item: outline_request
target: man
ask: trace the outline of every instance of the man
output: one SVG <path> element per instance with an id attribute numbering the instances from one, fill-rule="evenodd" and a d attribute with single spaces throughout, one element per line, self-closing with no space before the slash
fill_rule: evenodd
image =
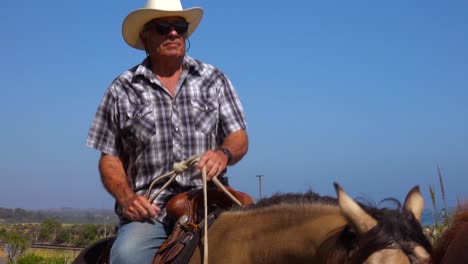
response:
<path id="1" fill-rule="evenodd" d="M 99 106 L 88 136 L 87 145 L 102 152 L 99 162 L 99 169 L 103 185 L 116 200 L 116 212 L 120 219 L 118 234 L 111 251 L 111 263 L 151 263 L 155 253 L 167 236 L 168 228 L 164 204 L 175 194 L 202 186 L 200 171 L 205 166 L 208 180 L 219 176 L 221 181 L 228 165 L 233 165 L 246 154 L 248 147 L 245 118 L 239 98 L 227 77 L 215 67 L 196 60 L 185 54 L 187 38 L 194 32 L 202 18 L 203 10 L 199 8 L 183 9 L 179 0 L 148 0 L 145 8 L 136 10 L 129 14 L 123 22 L 122 30 L 125 41 L 133 48 L 145 50 L 147 57 L 142 63 L 130 69 L 115 79 L 106 92 Z M 198 165 L 181 175 L 150 204 L 144 196 L 151 182 L 156 178 L 172 170 L 173 163 L 185 160 L 193 155 L 201 155 Z M 152 195 L 159 190 L 159 186 L 152 191 Z"/>

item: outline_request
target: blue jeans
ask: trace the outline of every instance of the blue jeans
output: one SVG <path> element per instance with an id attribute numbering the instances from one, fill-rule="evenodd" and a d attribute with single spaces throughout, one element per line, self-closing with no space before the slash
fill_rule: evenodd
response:
<path id="1" fill-rule="evenodd" d="M 144 264 L 146 263 L 151 264 L 154 257 L 157 251 L 161 245 L 166 239 L 169 231 L 164 224 L 155 220 L 144 220 L 146 221 L 131 222 L 121 225 L 118 230 L 117 237 L 112 247 L 110 254 L 110 264 L 129 264 L 133 263 Z"/>

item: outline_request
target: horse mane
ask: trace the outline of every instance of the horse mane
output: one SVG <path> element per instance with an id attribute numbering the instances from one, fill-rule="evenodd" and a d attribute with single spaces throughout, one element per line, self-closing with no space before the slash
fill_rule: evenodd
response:
<path id="1" fill-rule="evenodd" d="M 326 252 L 328 256 L 320 256 L 328 263 L 356 263 L 361 263 L 372 253 L 380 249 L 386 248 L 395 241 L 402 241 L 398 244 L 407 252 L 411 252 L 413 246 L 409 242 L 414 242 L 424 247 L 427 252 L 432 252 L 432 247 L 430 243 L 424 235 L 420 224 L 413 214 L 402 207 L 399 201 L 393 198 L 388 198 L 381 201 L 379 205 L 385 202 L 389 202 L 394 204 L 393 208 L 380 208 L 368 201 L 361 199 L 357 202 L 367 213 L 377 220 L 378 224 L 364 236 L 358 239 L 352 226 L 348 224 L 339 229 L 322 243 L 319 252 Z M 321 196 L 314 192 L 309 191 L 305 193 L 277 193 L 268 198 L 261 199 L 256 203 L 240 209 L 235 209 L 245 211 L 259 209 L 281 204 L 309 204 L 331 206 L 339 207 L 337 199 L 329 196 Z"/>
<path id="2" fill-rule="evenodd" d="M 389 246 L 394 242 L 399 242 L 399 246 L 406 252 L 411 252 L 413 246 L 412 243 L 416 243 L 424 247 L 427 252 L 432 252 L 432 246 L 429 241 L 424 235 L 420 224 L 413 214 L 402 207 L 399 201 L 393 198 L 389 198 L 382 200 L 379 204 L 390 202 L 394 204 L 395 208 L 381 208 L 368 202 L 358 202 L 361 207 L 378 222 L 377 225 L 362 237 L 358 238 L 352 227 L 348 225 L 338 232 L 328 238 L 321 246 L 324 252 L 331 252 L 328 256 L 324 257 L 328 263 L 341 263 L 346 260 L 344 263 L 362 263 L 374 252 Z"/>
<path id="3" fill-rule="evenodd" d="M 468 200 L 462 204 L 458 204 L 456 212 L 450 225 L 447 230 L 443 233 L 441 238 L 437 242 L 433 251 L 432 258 L 434 263 L 449 263 L 448 260 L 456 258 L 461 261 L 460 256 L 466 260 L 468 258 L 468 254 L 460 255 L 462 252 L 466 252 L 466 248 L 461 248 L 453 245 L 457 242 L 460 243 L 464 242 L 466 246 L 468 242 Z M 448 250 L 452 250 L 449 252 Z"/>
<path id="4" fill-rule="evenodd" d="M 395 242 L 406 252 L 412 252 L 415 243 L 421 245 L 428 253 L 432 252 L 432 246 L 427 238 L 424 234 L 420 224 L 413 214 L 404 208 L 399 207 L 395 209 L 383 208 L 378 210 L 374 209 L 370 212 L 368 211 L 378 222 L 376 226 L 367 233 L 364 237 L 360 238 L 359 245 L 360 250 L 354 257 L 354 259 L 362 261 L 356 261 L 357 264 L 365 260 L 371 253 L 389 246 Z"/>
<path id="5" fill-rule="evenodd" d="M 269 207 L 274 205 L 283 204 L 310 204 L 333 205 L 338 205 L 337 199 L 329 196 L 321 196 L 314 192 L 309 190 L 308 192 L 304 193 L 295 193 L 291 192 L 287 193 L 276 193 L 269 197 L 261 199 L 255 203 L 243 208 L 237 208 L 243 210 L 253 210 L 261 208 Z"/>

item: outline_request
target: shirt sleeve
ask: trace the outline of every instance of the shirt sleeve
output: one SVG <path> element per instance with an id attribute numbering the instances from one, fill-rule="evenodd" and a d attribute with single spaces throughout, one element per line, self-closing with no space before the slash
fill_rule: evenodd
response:
<path id="1" fill-rule="evenodd" d="M 246 129 L 247 125 L 246 122 L 243 108 L 237 93 L 229 79 L 225 76 L 224 76 L 223 82 L 224 84 L 221 90 L 220 97 L 220 118 L 222 131 L 225 137 L 234 132 L 242 129 Z"/>
<path id="2" fill-rule="evenodd" d="M 89 130 L 86 144 L 88 147 L 96 149 L 104 153 L 115 156 L 119 154 L 118 148 L 119 144 L 118 139 L 118 123 L 116 98 L 112 92 L 114 83 L 112 84 L 104 95 L 99 105 L 91 126 Z"/>

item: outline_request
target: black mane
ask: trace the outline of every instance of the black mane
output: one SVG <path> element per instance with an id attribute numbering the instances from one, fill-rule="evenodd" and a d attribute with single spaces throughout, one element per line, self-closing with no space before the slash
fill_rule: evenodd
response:
<path id="1" fill-rule="evenodd" d="M 421 226 L 419 222 L 411 212 L 401 207 L 395 209 L 370 207 L 365 209 L 372 217 L 378 221 L 377 225 L 367 233 L 362 239 L 360 243 L 373 246 L 367 249 L 368 253 L 387 247 L 391 243 L 395 242 L 406 252 L 411 252 L 413 245 L 407 242 L 414 242 L 424 247 L 427 252 L 432 252 L 432 246 L 427 238 L 424 234 Z"/>
<path id="2" fill-rule="evenodd" d="M 255 203 L 243 208 L 240 208 L 240 210 L 251 210 L 270 206 L 280 204 L 303 204 L 318 203 L 323 204 L 338 205 L 337 199 L 329 196 L 321 196 L 313 191 L 309 191 L 305 193 L 276 193 L 269 197 L 261 199 Z"/>

